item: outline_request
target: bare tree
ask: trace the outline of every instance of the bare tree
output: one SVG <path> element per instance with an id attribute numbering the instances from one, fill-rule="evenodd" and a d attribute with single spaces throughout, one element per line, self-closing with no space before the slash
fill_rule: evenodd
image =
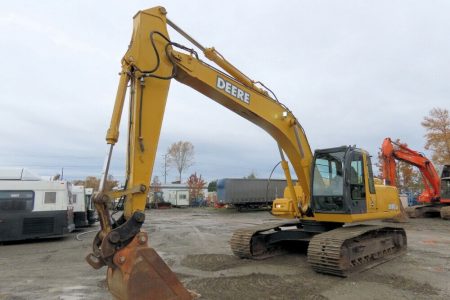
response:
<path id="1" fill-rule="evenodd" d="M 256 173 L 253 169 L 250 174 L 247 176 L 242 177 L 245 179 L 256 179 L 257 177 Z"/>
<path id="2" fill-rule="evenodd" d="M 433 108 L 429 113 L 429 115 L 425 117 L 421 124 L 426 130 L 427 133 L 425 134 L 426 140 L 425 149 L 432 151 L 432 158 L 433 162 L 439 165 L 448 164 L 450 163 L 450 121 L 449 112 L 447 109 L 437 108 Z"/>
<path id="3" fill-rule="evenodd" d="M 72 181 L 72 184 L 77 185 L 82 185 L 86 188 L 93 188 L 94 190 L 98 190 L 99 188 L 100 180 L 101 179 L 94 176 L 88 176 L 83 180 L 76 180 Z M 108 177 L 105 185 L 105 189 L 106 191 L 110 191 L 115 187 L 119 186 L 119 182 L 117 180 L 116 181 L 112 175 L 108 175 Z"/>
<path id="4" fill-rule="evenodd" d="M 179 174 L 179 180 L 181 184 L 181 180 L 182 172 L 192 166 L 194 162 L 194 147 L 191 142 L 185 141 L 180 141 L 172 144 L 169 148 L 167 152 L 169 165 L 170 164 L 176 168 Z"/>
<path id="5" fill-rule="evenodd" d="M 151 191 L 154 192 L 161 192 L 161 183 L 158 176 L 154 176 L 151 184 Z"/>

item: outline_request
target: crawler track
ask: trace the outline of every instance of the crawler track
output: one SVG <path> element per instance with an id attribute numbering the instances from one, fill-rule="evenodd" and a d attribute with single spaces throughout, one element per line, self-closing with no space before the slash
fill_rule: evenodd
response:
<path id="1" fill-rule="evenodd" d="M 391 259 L 403 253 L 406 249 L 407 241 L 405 231 L 401 228 L 359 225 L 358 226 L 344 227 L 336 229 L 314 236 L 309 243 L 308 252 L 308 261 L 314 270 L 321 273 L 345 277 L 353 273 L 360 272 Z"/>
<path id="2" fill-rule="evenodd" d="M 316 234 L 310 239 L 308 249 L 308 261 L 314 270 L 321 273 L 344 277 L 354 273 L 360 272 L 392 259 L 406 251 L 407 240 L 405 231 L 401 228 L 365 225 L 357 225 L 355 226 L 343 227 Z M 278 224 L 265 224 L 235 231 L 230 241 L 231 249 L 237 257 L 251 259 L 264 259 L 284 252 L 279 243 L 271 244 L 270 239 L 271 234 L 281 230 L 281 227 L 296 226 L 300 223 L 280 223 Z"/>
<path id="3" fill-rule="evenodd" d="M 413 205 L 415 206 L 410 206 L 405 208 L 405 210 L 409 218 L 423 218 L 424 216 L 424 214 L 423 209 L 427 207 L 426 205 Z"/>
<path id="4" fill-rule="evenodd" d="M 442 219 L 446 220 L 450 220 L 450 206 L 445 206 L 441 208 L 440 215 Z"/>
<path id="5" fill-rule="evenodd" d="M 254 259 L 263 259 L 277 255 L 283 252 L 281 249 L 275 246 L 268 245 L 265 241 L 265 232 L 276 231 L 281 227 L 286 226 L 294 226 L 299 223 L 284 223 L 261 224 L 261 225 L 243 229 L 239 229 L 234 232 L 230 242 L 231 249 L 235 255 L 241 258 Z"/>
<path id="6" fill-rule="evenodd" d="M 405 210 L 408 215 L 408 217 L 413 218 L 436 217 L 440 215 L 442 219 L 450 218 L 450 213 L 449 206 L 442 205 L 438 204 L 425 204 L 423 205 L 416 205 L 405 208 Z"/>

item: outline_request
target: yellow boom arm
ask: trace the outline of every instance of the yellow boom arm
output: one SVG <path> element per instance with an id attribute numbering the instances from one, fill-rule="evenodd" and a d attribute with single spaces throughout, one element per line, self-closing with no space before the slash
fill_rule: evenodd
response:
<path id="1" fill-rule="evenodd" d="M 89 263 L 95 267 L 108 266 L 108 286 L 115 297 L 122 299 L 130 298 L 134 289 L 138 289 L 145 299 L 163 299 L 154 288 L 135 287 L 131 288 L 134 266 L 139 261 L 158 261 L 154 264 L 139 265 L 145 276 L 172 283 L 167 288 L 161 289 L 162 293 L 169 291 L 181 299 L 188 297 L 181 285 L 168 268 L 161 267 L 163 263 L 155 251 L 147 253 L 147 236 L 139 230 L 143 221 L 144 211 L 168 93 L 170 81 L 174 79 L 194 89 L 260 127 L 270 134 L 278 144 L 283 166 L 288 183 L 291 204 L 296 217 L 303 215 L 308 207 L 310 196 L 310 169 L 313 156 L 303 129 L 295 117 L 287 107 L 269 96 L 268 92 L 259 86 L 227 61 L 213 48 L 205 48 L 193 39 L 167 18 L 165 8 L 158 7 L 138 12 L 135 16 L 132 39 L 128 50 L 122 60 L 122 69 L 110 127 L 107 133 L 106 140 L 110 147 L 105 163 L 100 190 L 94 200 L 100 219 L 102 229 L 94 242 L 94 253 L 87 257 Z M 103 188 L 108 172 L 112 149 L 119 136 L 119 127 L 128 85 L 130 97 L 130 111 L 126 182 L 124 191 L 108 193 Z M 222 68 L 225 72 L 219 70 L 200 60 L 195 51 L 170 41 L 167 31 L 167 23 L 202 50 L 204 55 Z M 119 196 L 125 197 L 125 209 L 123 217 L 117 224 L 112 220 L 107 209 L 110 198 Z M 294 188 L 285 155 L 287 156 L 298 179 L 298 186 Z M 172 275 L 168 277 L 160 272 L 158 276 L 154 276 L 155 269 L 169 271 Z M 134 261 L 128 266 L 123 261 Z M 148 282 L 141 278 L 139 282 Z"/>

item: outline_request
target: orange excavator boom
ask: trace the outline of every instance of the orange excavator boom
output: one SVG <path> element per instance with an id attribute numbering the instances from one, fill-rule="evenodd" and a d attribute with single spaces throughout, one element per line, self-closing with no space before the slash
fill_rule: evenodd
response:
<path id="1" fill-rule="evenodd" d="M 381 150 L 382 154 L 383 178 L 385 179 L 388 185 L 397 186 L 396 160 L 402 161 L 414 166 L 420 170 L 424 184 L 424 191 L 419 195 L 419 203 L 426 203 L 439 202 L 440 198 L 441 183 L 440 178 L 434 166 L 430 160 L 422 154 L 407 147 L 407 144 L 393 142 L 390 138 L 385 138 L 383 142 Z"/>

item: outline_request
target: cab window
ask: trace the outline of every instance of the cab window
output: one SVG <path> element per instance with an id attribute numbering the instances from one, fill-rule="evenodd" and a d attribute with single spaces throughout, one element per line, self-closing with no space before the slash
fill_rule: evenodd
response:
<path id="1" fill-rule="evenodd" d="M 350 165 L 350 188 L 351 196 L 352 200 L 358 200 L 365 199 L 365 186 L 363 162 L 363 157 L 361 153 L 354 153 L 354 155 Z"/>
<path id="2" fill-rule="evenodd" d="M 368 174 L 369 178 L 368 179 L 369 186 L 369 190 L 371 194 L 375 194 L 376 193 L 375 188 L 373 174 L 372 164 L 371 161 L 370 156 L 367 155 L 367 157 L 366 162 L 367 160 Z"/>
<path id="3" fill-rule="evenodd" d="M 320 153 L 316 154 L 313 178 L 313 189 L 312 189 L 314 208 L 317 211 L 324 211 L 331 212 L 342 211 L 344 210 L 343 167 L 343 160 L 345 155 L 345 151 L 336 151 L 338 152 Z"/>

